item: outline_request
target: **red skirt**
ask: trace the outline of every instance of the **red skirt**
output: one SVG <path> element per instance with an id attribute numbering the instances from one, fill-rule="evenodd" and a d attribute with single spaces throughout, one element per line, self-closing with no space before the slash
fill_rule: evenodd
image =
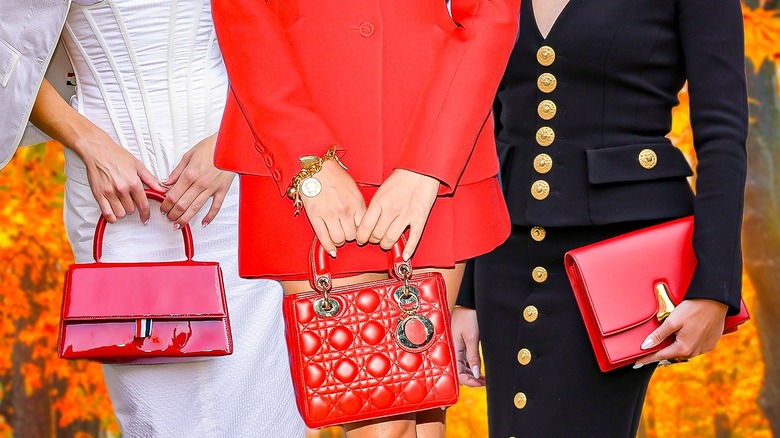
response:
<path id="1" fill-rule="evenodd" d="M 309 252 L 315 235 L 304 212 L 294 218 L 292 202 L 287 197 L 280 197 L 276 183 L 269 177 L 242 175 L 240 179 L 239 232 L 239 275 L 246 278 L 263 278 L 283 281 L 309 279 Z M 417 249 L 411 260 L 413 268 L 451 268 L 457 263 L 491 251 L 506 240 L 510 233 L 511 227 L 507 209 L 497 179 L 493 178 L 476 183 L 460 186 L 450 195 L 438 197 L 432 209 Z M 337 258 L 329 262 L 333 277 L 344 277 L 363 273 L 387 271 L 387 254 L 377 245 L 358 246 L 353 241 L 339 248 Z M 359 185 L 367 205 L 378 187 L 371 185 Z"/>

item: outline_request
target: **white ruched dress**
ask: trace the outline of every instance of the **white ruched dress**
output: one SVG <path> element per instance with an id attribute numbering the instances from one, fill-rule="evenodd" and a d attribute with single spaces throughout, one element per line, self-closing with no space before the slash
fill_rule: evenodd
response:
<path id="1" fill-rule="evenodd" d="M 227 79 L 211 19 L 209 0 L 77 0 L 71 8 L 62 37 L 76 73 L 78 88 L 71 105 L 110 135 L 116 142 L 136 156 L 159 179 L 165 179 L 191 147 L 218 130 L 227 90 Z M 215 221 L 203 229 L 200 224 L 209 204 L 191 221 L 198 260 L 219 260 L 223 271 L 234 340 L 234 355 L 199 362 L 161 365 L 106 365 L 102 370 L 124 437 L 304 437 L 305 428 L 295 407 L 281 315 L 282 290 L 276 281 L 239 279 L 237 269 L 238 181 L 236 179 Z M 181 236 L 161 214 L 153 202 L 150 225 L 142 225 L 136 214 L 107 227 L 103 261 L 158 261 L 184 258 Z M 94 227 L 100 212 L 89 187 L 84 164 L 75 153 L 66 150 L 65 224 L 77 263 L 91 262 Z"/>

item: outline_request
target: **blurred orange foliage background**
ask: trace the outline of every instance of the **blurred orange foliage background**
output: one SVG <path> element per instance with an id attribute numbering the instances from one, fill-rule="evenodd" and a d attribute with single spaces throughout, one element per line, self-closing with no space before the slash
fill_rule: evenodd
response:
<path id="1" fill-rule="evenodd" d="M 63 271 L 73 260 L 62 222 L 63 170 L 62 147 L 54 142 L 20 150 L 9 166 L 0 173 L 0 335 L 0 438 L 77 437 L 120 437 L 98 363 L 66 362 L 55 357 Z M 652 382 L 645 405 L 639 437 L 771 437 L 767 422 L 756 402 L 761 385 L 764 367 L 755 325 L 749 322 L 735 334 L 724 337 L 717 350 L 687 364 L 659 369 Z M 744 7 L 747 56 L 757 70 L 764 62 L 780 62 L 780 19 L 774 11 Z M 447 436 L 451 438 L 487 437 L 485 390 L 462 388 L 460 402 L 448 411 Z M 689 124 L 687 95 L 684 90 L 680 95 L 681 105 L 675 109 L 672 139 L 692 159 L 692 137 Z M 20 426 L 25 430 L 13 430 L 11 418 L 22 413 L 34 413 L 40 423 Z M 744 297 L 749 307 L 753 308 L 755 293 L 749 279 L 745 277 Z M 330 429 L 310 436 L 341 436 L 340 430 Z"/>

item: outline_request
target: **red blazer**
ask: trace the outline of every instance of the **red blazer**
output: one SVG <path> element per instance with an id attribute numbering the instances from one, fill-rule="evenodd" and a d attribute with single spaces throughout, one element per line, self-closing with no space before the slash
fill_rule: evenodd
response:
<path id="1" fill-rule="evenodd" d="M 215 161 L 218 167 L 243 174 L 273 177 L 282 196 L 295 173 L 300 171 L 299 156 L 323 154 L 333 143 L 348 151 L 343 158 L 356 182 L 379 185 L 394 168 L 403 168 L 437 178 L 442 183 L 440 195 L 451 193 L 457 185 L 477 182 L 495 176 L 498 169 L 493 136 L 493 124 L 489 109 L 516 37 L 520 0 L 452 0 L 452 19 L 443 0 L 338 0 L 330 2 L 306 0 L 212 0 L 213 14 L 219 42 L 230 77 L 231 88 L 217 146 Z"/>

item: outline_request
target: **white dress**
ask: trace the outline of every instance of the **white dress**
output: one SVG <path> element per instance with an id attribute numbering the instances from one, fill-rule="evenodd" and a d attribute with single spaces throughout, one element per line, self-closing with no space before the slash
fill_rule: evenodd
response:
<path id="1" fill-rule="evenodd" d="M 218 130 L 227 90 L 227 79 L 212 24 L 210 5 L 208 0 L 76 0 L 70 11 L 62 37 L 76 72 L 78 88 L 71 105 L 109 134 L 119 144 L 136 156 L 159 179 L 165 179 L 191 147 Z M 219 261 L 223 269 L 234 341 L 234 355 L 200 362 L 165 365 L 112 365 L 103 367 L 106 382 L 124 437 L 304 437 L 305 429 L 295 406 L 281 316 L 282 290 L 276 281 L 239 279 L 237 269 L 238 180 L 236 179 L 215 221 L 203 229 L 200 224 L 208 205 L 191 221 L 196 247 L 196 259 Z M 181 234 L 159 212 L 158 205 L 153 202 L 151 224 L 143 226 L 136 214 L 109 226 L 105 237 L 104 261 L 170 260 L 183 258 Z M 65 224 L 77 262 L 91 262 L 94 227 L 101 212 L 89 188 L 84 164 L 75 153 L 66 150 Z"/>

